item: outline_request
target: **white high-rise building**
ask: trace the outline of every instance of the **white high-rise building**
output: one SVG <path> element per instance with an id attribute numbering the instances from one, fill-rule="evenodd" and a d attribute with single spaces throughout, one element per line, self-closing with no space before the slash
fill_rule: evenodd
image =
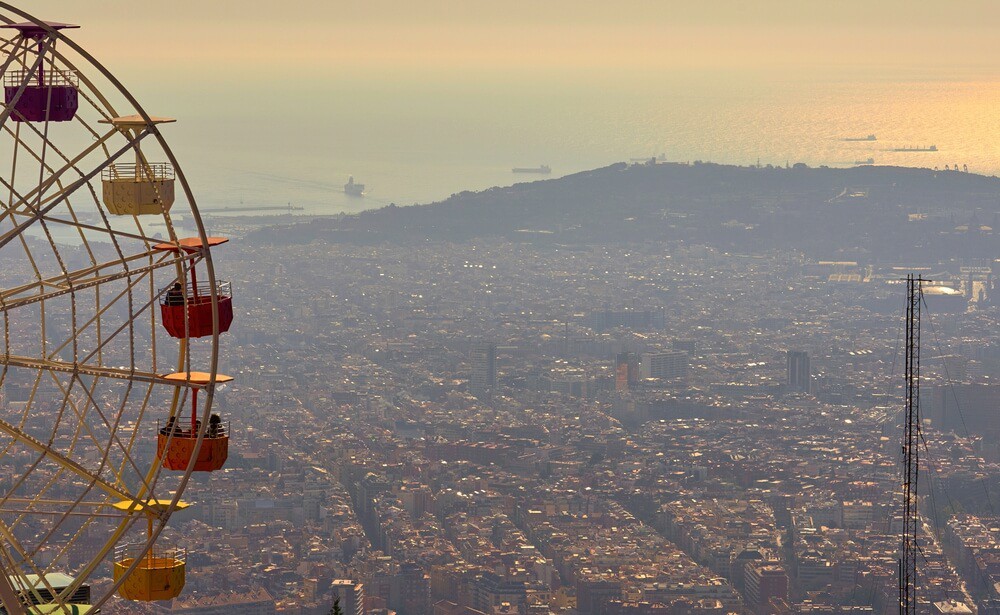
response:
<path id="1" fill-rule="evenodd" d="M 469 384 L 469 391 L 479 399 L 490 399 L 495 394 L 497 385 L 496 356 L 496 344 L 489 342 L 478 342 L 473 344 L 470 354 L 471 372 Z"/>
<path id="2" fill-rule="evenodd" d="M 689 358 L 686 352 L 673 350 L 653 353 L 642 354 L 641 371 L 644 378 L 652 378 L 664 380 L 677 380 L 686 378 L 688 369 Z"/>

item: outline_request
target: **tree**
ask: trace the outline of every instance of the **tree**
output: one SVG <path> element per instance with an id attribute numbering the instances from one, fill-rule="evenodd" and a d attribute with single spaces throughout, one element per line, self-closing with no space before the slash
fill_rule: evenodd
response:
<path id="1" fill-rule="evenodd" d="M 328 615 L 344 615 L 340 607 L 340 601 L 339 597 L 335 598 L 333 606 Z"/>

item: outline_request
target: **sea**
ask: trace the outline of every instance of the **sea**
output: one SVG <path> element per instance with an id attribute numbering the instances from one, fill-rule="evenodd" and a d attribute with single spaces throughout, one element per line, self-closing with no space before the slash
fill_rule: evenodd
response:
<path id="1" fill-rule="evenodd" d="M 874 164 L 935 168 L 956 167 L 987 175 L 1000 173 L 1000 108 L 1000 80 L 974 75 L 828 76 L 732 73 L 625 73 L 619 75 L 557 74 L 353 74 L 301 77 L 233 78 L 179 83 L 170 76 L 129 86 L 150 113 L 171 115 L 180 121 L 162 128 L 196 194 L 200 210 L 207 216 L 248 215 L 289 219 L 352 212 L 384 206 L 434 202 L 459 192 L 554 178 L 623 161 L 652 157 L 675 162 L 706 161 L 740 165 L 759 164 L 847 167 L 872 159 Z M 351 176 L 368 187 L 364 198 L 345 196 L 343 186 Z M 551 166 L 551 175 L 513 174 L 512 167 Z M 895 148 L 933 146 L 937 152 L 893 152 Z M 877 141 L 847 141 L 873 134 Z"/>

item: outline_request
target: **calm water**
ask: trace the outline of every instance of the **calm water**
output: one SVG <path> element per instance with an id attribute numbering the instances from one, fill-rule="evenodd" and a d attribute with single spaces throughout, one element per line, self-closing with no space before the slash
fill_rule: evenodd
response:
<path id="1" fill-rule="evenodd" d="M 636 157 L 660 154 L 677 161 L 705 160 L 736 164 L 803 162 L 813 165 L 847 166 L 870 157 L 878 164 L 920 166 L 968 165 L 970 171 L 988 174 L 1000 172 L 998 110 L 1000 83 L 988 81 L 815 81 L 719 75 L 711 80 L 680 77 L 593 79 L 507 76 L 488 83 L 452 78 L 416 78 L 367 76 L 247 84 L 236 81 L 188 86 L 200 93 L 194 102 L 189 90 L 154 87 L 134 88 L 151 112 L 172 114 L 182 120 L 166 130 L 198 194 L 201 208 L 298 206 L 308 213 L 333 213 L 397 203 L 431 202 L 462 190 L 473 190 L 540 178 L 510 173 L 511 166 L 551 165 L 554 177 Z M 349 174 L 370 187 L 364 200 L 341 194 Z M 935 153 L 896 153 L 893 147 L 934 145 L 941 150 Z M 876 143 L 850 143 L 843 137 L 878 136 Z"/>

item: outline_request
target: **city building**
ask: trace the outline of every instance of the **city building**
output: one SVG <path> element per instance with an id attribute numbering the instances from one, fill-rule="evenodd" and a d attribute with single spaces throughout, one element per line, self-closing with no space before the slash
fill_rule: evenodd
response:
<path id="1" fill-rule="evenodd" d="M 496 359 L 496 344 L 489 342 L 478 342 L 473 344 L 470 354 L 471 370 L 469 385 L 469 392 L 481 399 L 491 399 L 496 390 L 497 382 Z"/>
<path id="2" fill-rule="evenodd" d="M 615 390 L 618 392 L 626 392 L 629 388 L 629 353 L 620 353 L 616 356 L 615 377 Z"/>
<path id="3" fill-rule="evenodd" d="M 786 383 L 789 390 L 801 392 L 810 392 L 811 388 L 811 382 L 810 361 L 808 353 L 803 351 L 793 351 L 789 350 L 787 353 L 787 378 Z"/>
<path id="4" fill-rule="evenodd" d="M 246 592 L 219 592 L 208 595 L 177 598 L 165 604 L 156 607 L 158 613 L 177 615 L 229 615 L 233 613 L 239 613 L 243 615 L 274 615 L 276 611 L 275 601 L 265 589 L 257 588 Z"/>
<path id="5" fill-rule="evenodd" d="M 334 599 L 339 599 L 340 610 L 343 615 L 365 615 L 364 594 L 364 585 L 349 579 L 338 579 L 333 581 L 331 585 Z"/>
<path id="6" fill-rule="evenodd" d="M 594 577 L 581 577 L 576 583 L 577 601 L 577 612 L 581 615 L 606 615 L 609 611 L 609 604 L 613 601 L 621 599 L 621 580 L 605 576 L 596 576 Z"/>
<path id="7" fill-rule="evenodd" d="M 473 596 L 473 608 L 488 614 L 492 612 L 503 603 L 508 603 L 516 608 L 520 608 L 524 604 L 526 596 L 525 585 L 523 581 L 508 580 L 492 572 L 486 572 L 477 580 Z"/>
<path id="8" fill-rule="evenodd" d="M 643 354 L 641 368 L 643 377 L 664 380 L 676 380 L 685 378 L 687 375 L 689 358 L 687 352 L 670 350 L 661 352 Z"/>
<path id="9" fill-rule="evenodd" d="M 782 566 L 771 564 L 748 565 L 745 579 L 747 604 L 752 611 L 758 615 L 769 615 L 773 613 L 772 600 L 776 599 L 787 600 L 788 596 L 788 576 Z"/>
<path id="10" fill-rule="evenodd" d="M 430 580 L 429 576 L 419 564 L 409 562 L 401 565 L 399 572 L 392 580 L 389 607 L 401 613 L 412 615 L 430 615 L 432 607 L 431 600 Z"/>
<path id="11" fill-rule="evenodd" d="M 665 325 L 665 313 L 661 310 L 629 310 L 613 311 L 606 310 L 592 312 L 589 316 L 589 324 L 596 331 L 603 331 L 616 328 L 621 328 L 641 330 L 662 329 Z"/>
<path id="12" fill-rule="evenodd" d="M 20 577 L 14 576 L 8 577 L 15 591 L 26 598 L 32 604 L 40 604 L 40 599 L 43 603 L 53 598 L 46 585 L 51 586 L 56 592 L 60 592 L 74 582 L 74 578 L 62 573 L 50 573 L 45 575 L 45 583 L 41 583 L 38 575 L 32 574 L 27 575 L 26 579 L 30 586 L 26 587 Z M 70 598 L 69 602 L 75 604 L 87 604 L 91 602 L 91 588 L 89 583 L 83 583 Z"/>

